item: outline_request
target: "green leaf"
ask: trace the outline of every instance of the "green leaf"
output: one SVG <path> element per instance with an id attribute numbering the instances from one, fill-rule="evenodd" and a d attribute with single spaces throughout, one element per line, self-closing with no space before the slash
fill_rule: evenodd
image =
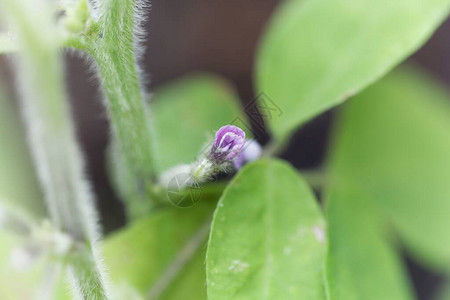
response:
<path id="1" fill-rule="evenodd" d="M 33 296 L 36 296 L 41 284 L 50 279 L 43 277 L 46 275 L 44 271 L 48 266 L 48 261 L 42 257 L 38 258 L 34 262 L 27 265 L 26 259 L 22 257 L 26 261 L 21 261 L 20 259 L 21 248 L 26 244 L 23 238 L 11 233 L 1 230 L 0 231 L 0 298 L 4 300 L 29 299 L 33 299 Z"/>
<path id="2" fill-rule="evenodd" d="M 358 299 L 371 300 L 387 299 L 391 300 L 412 299 L 413 297 L 405 272 L 399 258 L 384 236 L 384 229 L 376 210 L 365 196 L 354 188 L 334 188 L 327 194 L 327 214 L 329 246 L 327 260 L 327 275 L 329 299 L 360 300 Z"/>
<path id="3" fill-rule="evenodd" d="M 0 33 L 0 54 L 3 54 L 17 51 L 18 50 L 18 46 L 16 41 L 10 37 L 7 33 L 1 32 Z"/>
<path id="4" fill-rule="evenodd" d="M 318 205 L 312 192 L 303 179 L 286 163 L 274 160 L 261 160 L 245 167 L 233 180 L 225 191 L 218 205 L 214 218 L 207 253 L 207 286 L 209 299 L 324 299 L 323 272 L 324 258 L 326 246 L 325 237 L 325 223 Z"/>
<path id="5" fill-rule="evenodd" d="M 107 238 L 104 245 L 104 256 L 113 282 L 124 289 L 130 288 L 135 290 L 142 295 L 153 295 L 159 299 L 180 299 L 180 295 L 184 295 L 183 299 L 206 299 L 204 260 L 205 255 L 203 246 L 206 241 L 207 230 L 202 239 L 198 239 L 197 233 L 211 217 L 214 206 L 213 202 L 202 201 L 192 208 L 186 209 L 175 208 L 158 211 L 148 217 L 140 219 L 125 229 Z M 187 255 L 186 246 L 192 246 L 189 242 L 197 238 L 198 250 L 193 253 L 192 257 L 187 257 L 186 264 L 177 271 L 174 278 L 168 280 L 167 273 L 173 273 L 172 266 L 181 258 Z M 166 285 L 161 289 L 162 280 Z M 158 294 L 153 290 L 158 289 Z"/>
<path id="6" fill-rule="evenodd" d="M 178 164 L 190 163 L 197 157 L 209 138 L 213 137 L 215 131 L 222 126 L 235 122 L 237 126 L 242 126 L 248 135 L 250 134 L 244 117 L 240 107 L 238 96 L 226 81 L 216 76 L 208 74 L 195 74 L 178 80 L 155 91 L 153 106 L 157 139 L 156 147 L 158 170 L 164 171 Z"/>
<path id="7" fill-rule="evenodd" d="M 450 300 L 450 282 L 448 281 L 447 281 L 444 286 L 441 287 L 436 296 L 434 299 L 439 300 Z"/>
<path id="8" fill-rule="evenodd" d="M 20 115 L 9 100 L 0 86 L 0 139 L 1 143 L 0 162 L 0 203 L 17 212 L 18 213 L 27 215 L 38 219 L 46 216 L 46 212 L 43 202 L 43 197 L 36 176 L 26 142 L 26 136 L 20 122 Z"/>
<path id="9" fill-rule="evenodd" d="M 340 116 L 336 138 L 331 155 L 333 178 L 338 181 L 360 186 L 364 193 L 374 201 L 390 219 L 404 243 L 412 254 L 423 263 L 438 270 L 450 270 L 450 236 L 448 232 L 450 225 L 450 115 L 449 94 L 425 75 L 413 69 L 405 69 L 396 71 L 358 96 L 347 105 Z"/>
<path id="10" fill-rule="evenodd" d="M 257 90 L 266 93 L 284 112 L 281 117 L 274 117 L 268 121 L 276 139 L 283 140 L 300 125 L 313 117 L 342 102 L 375 81 L 416 50 L 426 41 L 436 28 L 446 17 L 449 10 L 450 0 L 399 0 L 395 1 L 387 0 L 346 0 L 338 1 L 316 0 L 312 1 L 296 0 L 286 0 L 275 15 L 262 43 L 257 62 Z"/>

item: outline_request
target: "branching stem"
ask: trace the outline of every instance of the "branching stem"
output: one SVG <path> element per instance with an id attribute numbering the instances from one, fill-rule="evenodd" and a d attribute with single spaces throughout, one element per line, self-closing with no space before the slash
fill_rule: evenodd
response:
<path id="1" fill-rule="evenodd" d="M 0 6 L 16 30 L 20 54 L 17 59 L 18 81 L 22 98 L 24 116 L 34 161 L 45 196 L 47 207 L 53 224 L 56 229 L 67 234 L 74 240 L 80 241 L 86 250 L 77 254 L 90 263 L 82 264 L 74 263 L 68 265 L 81 285 L 74 288 L 82 291 L 84 299 L 106 299 L 108 295 L 97 242 L 99 238 L 96 213 L 93 204 L 94 198 L 84 174 L 82 157 L 75 136 L 72 120 L 64 87 L 62 62 L 58 47 L 58 35 L 53 24 L 52 9 L 47 1 L 39 0 L 0 0 Z"/>

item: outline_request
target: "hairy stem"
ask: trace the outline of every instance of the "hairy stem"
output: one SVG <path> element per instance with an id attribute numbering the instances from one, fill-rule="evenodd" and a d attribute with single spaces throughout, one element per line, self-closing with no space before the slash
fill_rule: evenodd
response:
<path id="1" fill-rule="evenodd" d="M 155 178 L 152 150 L 152 129 L 148 106 L 144 99 L 139 78 L 140 71 L 137 65 L 136 48 L 139 39 L 136 32 L 139 25 L 138 11 L 139 7 L 135 1 L 112 0 L 102 2 L 98 10 L 98 20 L 99 27 L 97 37 L 88 41 L 88 51 L 95 59 L 106 98 L 105 102 L 111 122 L 115 140 L 124 159 L 135 179 L 135 191 L 145 195 L 152 190 L 151 186 Z"/>
<path id="2" fill-rule="evenodd" d="M 40 180 L 44 191 L 46 202 L 51 219 L 57 229 L 66 233 L 74 239 L 85 244 L 88 251 L 82 251 L 84 258 L 92 263 L 83 265 L 83 271 L 75 261 L 70 267 L 78 279 L 83 282 L 83 291 L 92 299 L 105 299 L 107 294 L 104 283 L 105 279 L 100 262 L 97 243 L 99 236 L 97 229 L 97 218 L 89 185 L 84 176 L 82 158 L 76 141 L 71 117 L 64 89 L 62 61 L 58 49 L 57 33 L 53 24 L 52 9 L 47 1 L 39 0 L 0 0 L 0 6 L 11 21 L 18 35 L 18 42 L 21 54 L 17 60 L 18 74 L 18 80 L 22 96 L 25 119 L 33 156 Z M 95 274 L 91 277 L 86 277 L 85 273 Z"/>

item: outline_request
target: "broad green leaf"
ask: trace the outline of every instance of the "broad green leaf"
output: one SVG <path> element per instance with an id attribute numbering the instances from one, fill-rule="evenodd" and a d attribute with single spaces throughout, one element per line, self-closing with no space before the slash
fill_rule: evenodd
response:
<path id="1" fill-rule="evenodd" d="M 226 81 L 215 76 L 206 74 L 197 74 L 188 76 L 155 91 L 153 106 L 153 112 L 155 120 L 155 129 L 157 136 L 156 147 L 158 170 L 164 171 L 178 164 L 191 163 L 196 157 L 217 129 L 225 125 L 234 123 L 238 126 L 243 126 L 246 133 L 250 134 L 244 117 L 239 105 L 238 97 Z"/>
<path id="2" fill-rule="evenodd" d="M 162 295 L 160 299 L 173 300 L 185 299 L 188 300 L 198 300 L 207 299 L 206 292 L 205 258 L 206 252 L 206 238 L 205 242 L 189 263 L 182 269 L 180 273 L 166 291 Z"/>
<path id="3" fill-rule="evenodd" d="M 324 299 L 323 270 L 326 245 L 325 236 L 325 224 L 322 214 L 313 194 L 303 179 L 286 163 L 274 160 L 262 160 L 246 166 L 232 181 L 225 191 L 217 207 L 213 222 L 207 253 L 207 277 L 208 299 L 212 300 L 221 299 Z"/>
<path id="4" fill-rule="evenodd" d="M 26 141 L 26 136 L 20 121 L 20 115 L 13 107 L 11 102 L 7 97 L 5 92 L 0 85 L 0 142 L 1 146 L 0 159 L 0 205 L 4 205 L 20 214 L 28 215 L 37 218 L 45 216 L 45 209 L 42 200 L 43 198 L 30 157 Z"/>
<path id="5" fill-rule="evenodd" d="M 283 140 L 301 124 L 324 111 L 342 102 L 378 79 L 423 44 L 449 13 L 450 0 L 357 0 L 343 0 L 339 1 L 321 0 L 286 0 L 276 13 L 263 40 L 257 62 L 257 90 L 265 93 L 284 113 L 279 117 L 272 117 L 269 121 L 269 125 L 277 139 Z"/>
<path id="6" fill-rule="evenodd" d="M 402 69 L 394 72 L 375 85 L 359 95 L 346 106 L 341 114 L 331 155 L 333 178 L 338 181 L 360 186 L 366 196 L 371 198 L 383 210 L 395 227 L 400 237 L 414 256 L 422 262 L 439 270 L 450 270 L 450 181 L 450 113 L 449 94 L 425 75 L 413 69 Z"/>
<path id="7" fill-rule="evenodd" d="M 328 194 L 326 211 L 328 226 L 328 236 L 329 246 L 327 260 L 327 276 L 329 300 L 361 300 L 374 300 L 387 299 L 391 300 L 414 299 L 407 278 L 399 258 L 384 236 L 384 227 L 375 208 L 363 194 L 354 189 L 333 188 Z"/>
<path id="8" fill-rule="evenodd" d="M 151 215 L 135 222 L 128 227 L 107 238 L 104 244 L 104 252 L 105 260 L 114 284 L 123 289 L 135 290 L 142 296 L 148 295 L 178 257 L 183 254 L 182 250 L 198 231 L 200 227 L 208 221 L 212 214 L 214 203 L 202 201 L 193 207 L 188 209 L 173 208 L 155 212 Z M 204 264 L 206 237 L 193 257 L 188 259 L 187 264 L 176 274 L 174 279 L 168 282 L 168 286 L 162 290 L 159 299 L 190 299 L 194 300 L 206 298 L 205 275 Z"/>

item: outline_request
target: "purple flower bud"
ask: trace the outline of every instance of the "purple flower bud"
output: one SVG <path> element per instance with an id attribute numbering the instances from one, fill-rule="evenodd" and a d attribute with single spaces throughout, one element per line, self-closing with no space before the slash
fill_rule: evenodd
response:
<path id="1" fill-rule="evenodd" d="M 227 161 L 231 161 L 239 155 L 244 145 L 245 141 L 245 132 L 237 126 L 227 125 L 222 127 L 217 131 L 214 144 L 211 149 L 211 157 L 217 164 L 221 164 Z"/>

